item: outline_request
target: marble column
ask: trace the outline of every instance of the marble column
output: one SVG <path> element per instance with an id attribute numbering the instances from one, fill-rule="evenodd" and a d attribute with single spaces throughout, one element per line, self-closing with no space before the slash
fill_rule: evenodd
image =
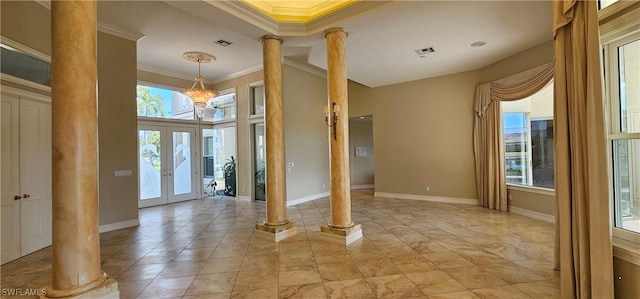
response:
<path id="1" fill-rule="evenodd" d="M 328 100 L 328 120 L 332 126 L 330 136 L 330 160 L 331 192 L 330 197 L 331 215 L 330 224 L 321 227 L 321 238 L 327 240 L 349 245 L 348 244 L 362 237 L 361 225 L 352 223 L 351 216 L 350 177 L 349 158 L 349 137 L 348 88 L 346 65 L 346 53 L 345 48 L 348 32 L 342 28 L 329 28 L 324 33 L 327 45 L 327 61 L 328 65 L 327 72 Z"/>
<path id="2" fill-rule="evenodd" d="M 52 232 L 52 285 L 46 289 L 46 296 L 53 298 L 65 297 L 76 298 L 118 298 L 117 282 L 101 271 L 100 242 L 98 228 L 98 189 L 97 112 L 97 20 L 97 6 L 95 1 L 51 1 L 52 73 Z"/>
<path id="3" fill-rule="evenodd" d="M 265 35 L 260 39 L 263 46 L 263 64 L 265 95 L 265 115 L 266 121 L 265 125 L 266 153 L 266 221 L 262 224 L 256 224 L 257 235 L 277 242 L 288 237 L 295 235 L 297 231 L 295 223 L 288 221 L 286 215 L 286 181 L 282 98 L 282 76 L 281 47 L 283 40 L 279 37 L 271 35 Z"/>

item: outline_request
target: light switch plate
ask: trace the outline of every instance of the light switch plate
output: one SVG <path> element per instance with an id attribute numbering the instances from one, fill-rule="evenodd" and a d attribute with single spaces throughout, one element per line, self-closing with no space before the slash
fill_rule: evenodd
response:
<path id="1" fill-rule="evenodd" d="M 116 170 L 115 173 L 116 178 L 118 176 L 131 176 L 132 174 L 132 170 Z"/>

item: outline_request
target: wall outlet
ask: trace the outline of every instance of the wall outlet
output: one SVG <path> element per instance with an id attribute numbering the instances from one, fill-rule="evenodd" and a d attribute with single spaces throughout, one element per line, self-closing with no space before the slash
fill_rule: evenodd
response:
<path id="1" fill-rule="evenodd" d="M 326 189 L 326 184 L 322 184 L 322 188 L 325 189 Z"/>
<path id="2" fill-rule="evenodd" d="M 86 284 L 86 273 L 81 273 L 79 274 L 78 275 L 78 281 L 79 285 L 83 285 Z"/>
<path id="3" fill-rule="evenodd" d="M 428 185 L 426 188 L 427 193 L 428 192 L 430 191 L 430 187 Z"/>
<path id="4" fill-rule="evenodd" d="M 511 200 L 512 200 L 512 194 L 510 193 L 508 193 L 508 199 Z"/>
<path id="5" fill-rule="evenodd" d="M 243 194 L 245 191 L 245 187 L 243 187 L 242 190 Z"/>

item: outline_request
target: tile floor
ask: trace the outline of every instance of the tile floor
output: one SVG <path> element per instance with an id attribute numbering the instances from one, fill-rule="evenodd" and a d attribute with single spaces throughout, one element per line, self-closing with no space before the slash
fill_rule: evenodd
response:
<path id="1" fill-rule="evenodd" d="M 373 197 L 371 190 L 357 190 L 352 194 L 352 213 L 354 222 L 362 224 L 364 238 L 346 247 L 319 240 L 319 228 L 329 217 L 329 201 L 325 198 L 287 208 L 288 218 L 298 224 L 298 235 L 276 244 L 254 237 L 254 225 L 265 218 L 265 203 L 221 198 L 197 200 L 139 210 L 140 226 L 101 234 L 102 269 L 118 280 L 121 298 L 429 298 L 559 298 L 559 272 L 552 270 L 554 225 L 521 216 L 493 211 L 475 206 L 427 202 Z M 47 248 L 2 266 L 1 288 L 38 288 L 50 283 L 51 251 Z"/>

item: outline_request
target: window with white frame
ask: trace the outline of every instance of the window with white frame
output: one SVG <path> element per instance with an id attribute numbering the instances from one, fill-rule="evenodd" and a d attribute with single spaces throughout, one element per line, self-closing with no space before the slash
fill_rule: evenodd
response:
<path id="1" fill-rule="evenodd" d="M 261 82 L 249 85 L 250 91 L 250 115 L 263 115 L 265 107 L 264 84 Z"/>
<path id="2" fill-rule="evenodd" d="M 175 90 L 147 85 L 138 84 L 136 89 L 137 95 L 137 115 L 142 117 L 174 119 L 194 120 L 194 110 L 192 100 L 187 96 Z"/>
<path id="3" fill-rule="evenodd" d="M 553 85 L 551 84 L 528 98 L 515 101 L 501 102 L 501 106 L 503 113 L 503 139 L 505 151 L 505 171 L 507 184 L 530 186 L 553 189 L 554 184 L 553 109 Z"/>
<path id="4" fill-rule="evenodd" d="M 636 233 L 640 233 L 640 31 L 634 34 L 628 35 L 605 45 L 607 64 L 606 72 L 608 76 L 608 124 L 611 164 L 611 183 L 612 187 L 614 227 Z"/>

